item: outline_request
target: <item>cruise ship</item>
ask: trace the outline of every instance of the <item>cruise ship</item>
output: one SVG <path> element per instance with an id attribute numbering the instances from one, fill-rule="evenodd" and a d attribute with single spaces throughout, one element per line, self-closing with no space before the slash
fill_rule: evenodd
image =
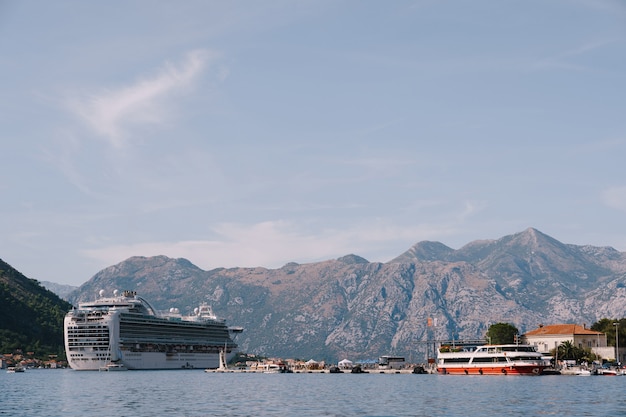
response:
<path id="1" fill-rule="evenodd" d="M 146 300 L 137 295 L 135 291 L 114 292 L 112 297 L 105 297 L 102 289 L 98 299 L 92 302 L 84 302 L 67 313 L 64 320 L 64 340 L 67 359 L 71 368 L 77 370 L 100 370 L 112 364 L 119 364 L 130 370 L 165 369 L 211 369 L 220 367 L 220 360 L 228 359 L 234 355 L 237 345 L 233 339 L 244 329 L 234 327 L 227 327 L 225 321 L 216 317 L 209 305 L 201 304 L 190 316 L 183 316 L 175 309 L 171 309 L 167 314 L 159 315 Z"/>

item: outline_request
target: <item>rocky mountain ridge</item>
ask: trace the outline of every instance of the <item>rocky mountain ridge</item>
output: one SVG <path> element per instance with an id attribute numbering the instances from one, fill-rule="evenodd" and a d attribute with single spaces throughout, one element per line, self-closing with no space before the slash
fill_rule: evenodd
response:
<path id="1" fill-rule="evenodd" d="M 242 326 L 247 330 L 237 339 L 243 351 L 267 355 L 335 360 L 344 358 L 369 359 L 385 354 L 401 354 L 414 361 L 426 360 L 428 340 L 483 337 L 489 325 L 498 322 L 514 323 L 523 333 L 543 323 L 592 323 L 603 317 L 624 317 L 626 302 L 626 255 L 612 248 L 564 244 L 530 227 L 525 231 L 496 240 L 473 241 L 456 251 L 438 242 L 420 242 L 388 263 L 372 263 L 356 255 L 310 264 L 289 263 L 278 269 L 254 268 L 221 268 L 205 271 L 184 259 L 134 257 L 103 270 L 68 296 L 73 304 L 95 298 L 99 290 L 134 289 L 161 311 L 176 306 L 182 311 L 190 311 L 202 301 L 209 302 L 219 316 L 226 318 L 229 324 Z M 427 326 L 430 317 L 435 326 Z"/>
<path id="2" fill-rule="evenodd" d="M 67 300 L 70 293 L 78 288 L 77 286 L 61 284 L 56 283 L 48 281 L 41 281 L 40 284 L 45 288 L 54 293 L 62 299 Z"/>

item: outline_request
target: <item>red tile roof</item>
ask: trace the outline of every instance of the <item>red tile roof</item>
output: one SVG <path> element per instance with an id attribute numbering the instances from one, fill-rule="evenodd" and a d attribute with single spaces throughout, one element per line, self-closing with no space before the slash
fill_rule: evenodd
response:
<path id="1" fill-rule="evenodd" d="M 601 335 L 604 333 L 588 329 L 586 327 L 575 324 L 555 324 L 542 326 L 534 330 L 528 332 L 523 336 L 540 336 L 563 335 Z"/>

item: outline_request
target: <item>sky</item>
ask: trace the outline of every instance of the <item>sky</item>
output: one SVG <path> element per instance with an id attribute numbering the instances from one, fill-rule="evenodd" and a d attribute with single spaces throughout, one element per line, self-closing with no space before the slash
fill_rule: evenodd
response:
<path id="1" fill-rule="evenodd" d="M 612 247 L 626 252 L 626 1 L 598 0 L 230 1 L 77 1 L 0 0 L 0 258 L 31 279 L 80 286 L 101 270 L 136 255 L 185 258 L 204 270 L 222 267 L 280 267 L 289 262 L 312 263 L 356 253 L 372 262 L 388 262 L 422 240 L 437 241 L 456 249 L 475 240 L 498 239 L 533 227 L 564 243 Z"/>

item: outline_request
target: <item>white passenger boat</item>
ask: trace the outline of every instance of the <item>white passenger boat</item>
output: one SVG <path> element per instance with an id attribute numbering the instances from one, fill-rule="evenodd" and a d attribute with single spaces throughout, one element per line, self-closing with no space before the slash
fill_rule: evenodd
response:
<path id="1" fill-rule="evenodd" d="M 508 375 L 540 375 L 546 366 L 541 354 L 537 352 L 534 346 L 513 344 L 504 345 L 462 346 L 457 347 L 445 346 L 439 347 L 437 369 L 440 374 Z"/>

